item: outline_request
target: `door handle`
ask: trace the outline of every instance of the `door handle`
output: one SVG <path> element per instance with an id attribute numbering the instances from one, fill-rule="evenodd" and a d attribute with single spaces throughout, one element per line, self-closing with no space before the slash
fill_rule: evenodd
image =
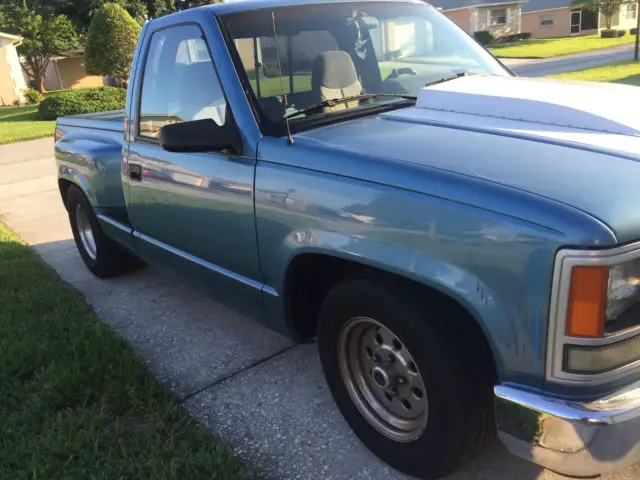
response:
<path id="1" fill-rule="evenodd" d="M 129 177 L 131 180 L 140 181 L 142 180 L 142 169 L 141 165 L 137 164 L 134 164 L 130 163 L 128 168 L 129 172 Z"/>

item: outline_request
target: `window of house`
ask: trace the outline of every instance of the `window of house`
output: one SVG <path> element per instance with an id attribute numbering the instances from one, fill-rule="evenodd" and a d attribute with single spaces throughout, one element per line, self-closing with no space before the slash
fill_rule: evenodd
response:
<path id="1" fill-rule="evenodd" d="M 168 124 L 210 118 L 220 125 L 224 125 L 226 110 L 226 101 L 201 31 L 196 25 L 185 25 L 162 30 L 154 33 L 150 43 L 142 85 L 139 121 L 139 135 L 156 138 L 161 127 Z"/>
<path id="2" fill-rule="evenodd" d="M 505 25 L 507 22 L 507 12 L 506 8 L 501 8 L 499 9 L 491 9 L 489 12 L 489 25 L 494 26 Z"/>
<path id="3" fill-rule="evenodd" d="M 552 27 L 554 23 L 553 16 L 554 15 L 541 15 L 540 18 L 540 25 L 543 27 Z"/>
<path id="4" fill-rule="evenodd" d="M 634 19 L 636 18 L 637 10 L 637 3 L 630 3 L 632 4 L 627 4 L 626 14 L 626 18 L 629 19 Z"/>

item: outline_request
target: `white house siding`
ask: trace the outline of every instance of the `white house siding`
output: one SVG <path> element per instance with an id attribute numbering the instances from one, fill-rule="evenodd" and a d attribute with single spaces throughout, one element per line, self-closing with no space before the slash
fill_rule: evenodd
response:
<path id="1" fill-rule="evenodd" d="M 22 70 L 17 52 L 12 39 L 0 37 L 0 104 L 11 105 L 17 100 L 23 103 L 24 99 L 23 93 L 27 86 Z"/>
<path id="2" fill-rule="evenodd" d="M 472 7 L 470 12 L 471 18 L 471 31 L 474 32 L 488 30 L 496 37 L 517 33 L 521 32 L 521 4 L 506 5 L 498 5 L 478 7 Z M 506 10 L 506 24 L 491 26 L 489 22 L 491 10 L 500 9 L 503 8 Z"/>

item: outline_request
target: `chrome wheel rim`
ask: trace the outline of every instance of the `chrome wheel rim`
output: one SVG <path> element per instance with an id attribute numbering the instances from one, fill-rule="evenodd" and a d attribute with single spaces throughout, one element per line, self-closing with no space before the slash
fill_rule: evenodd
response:
<path id="1" fill-rule="evenodd" d="M 338 359 L 341 376 L 352 400 L 362 415 L 377 431 L 398 442 L 411 442 L 420 437 L 427 425 L 429 409 L 425 385 L 416 363 L 408 349 L 391 330 L 373 319 L 365 317 L 357 317 L 348 321 L 341 330 L 338 340 Z"/>
<path id="2" fill-rule="evenodd" d="M 81 205 L 77 205 L 75 214 L 77 231 L 86 254 L 94 261 L 97 257 L 97 249 L 94 234 L 88 217 Z"/>

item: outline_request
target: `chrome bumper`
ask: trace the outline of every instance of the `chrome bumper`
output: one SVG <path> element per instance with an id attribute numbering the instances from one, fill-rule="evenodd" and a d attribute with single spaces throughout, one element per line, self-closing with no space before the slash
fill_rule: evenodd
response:
<path id="1" fill-rule="evenodd" d="M 589 476 L 624 468 L 640 461 L 640 381 L 630 387 L 596 401 L 582 403 L 559 400 L 506 386 L 495 386 L 497 425 L 500 438 L 510 452 L 551 470 L 567 475 L 580 476 Z"/>

